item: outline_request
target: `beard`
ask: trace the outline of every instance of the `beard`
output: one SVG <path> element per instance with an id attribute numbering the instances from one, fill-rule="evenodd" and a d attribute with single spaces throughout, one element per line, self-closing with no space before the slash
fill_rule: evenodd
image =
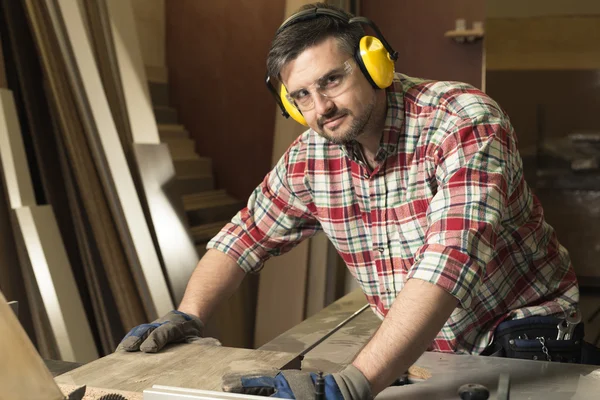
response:
<path id="1" fill-rule="evenodd" d="M 375 102 L 373 99 L 366 107 L 363 113 L 357 117 L 347 108 L 340 109 L 335 108 L 327 114 L 320 117 L 317 121 L 317 125 L 319 129 L 318 134 L 334 144 L 341 145 L 347 144 L 357 139 L 362 134 L 369 123 L 375 106 Z M 332 129 L 326 129 L 329 131 L 336 134 L 335 136 L 327 132 L 324 125 L 327 120 L 344 116 L 354 117 L 353 118 L 350 125 L 345 132 L 336 132 L 342 128 L 339 126 Z"/>

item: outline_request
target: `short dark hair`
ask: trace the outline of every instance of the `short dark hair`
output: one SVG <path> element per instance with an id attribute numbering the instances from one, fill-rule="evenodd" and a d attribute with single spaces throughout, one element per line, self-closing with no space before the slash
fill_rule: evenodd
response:
<path id="1" fill-rule="evenodd" d="M 352 56 L 360 40 L 364 35 L 364 30 L 359 23 L 350 24 L 338 18 L 329 16 L 320 16 L 315 18 L 293 24 L 277 34 L 273 40 L 267 59 L 267 72 L 269 76 L 279 79 L 282 68 L 289 62 L 294 60 L 306 49 L 322 42 L 330 37 L 335 37 L 338 41 L 341 49 Z M 324 8 L 337 11 L 350 19 L 353 15 L 337 7 L 319 2 L 302 6 L 297 12 L 317 8 Z"/>

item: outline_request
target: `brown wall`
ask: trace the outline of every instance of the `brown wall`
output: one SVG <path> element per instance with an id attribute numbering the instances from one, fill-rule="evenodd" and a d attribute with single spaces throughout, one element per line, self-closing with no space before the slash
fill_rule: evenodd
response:
<path id="1" fill-rule="evenodd" d="M 360 13 L 376 23 L 386 38 L 399 54 L 396 66 L 397 71 L 413 76 L 442 80 L 453 80 L 467 82 L 481 88 L 482 76 L 482 41 L 468 44 L 459 44 L 443 36 L 445 32 L 454 28 L 456 19 L 466 19 L 467 27 L 471 28 L 473 21 L 484 21 L 484 2 L 480 0 L 431 0 L 425 1 L 403 0 L 362 0 L 360 4 Z"/>
<path id="2" fill-rule="evenodd" d="M 181 120 L 196 141 L 198 154 L 212 158 L 218 187 L 224 188 L 237 197 L 246 198 L 270 169 L 275 115 L 275 104 L 264 84 L 265 61 L 272 36 L 283 19 L 285 2 L 268 0 L 222 0 L 214 2 L 191 0 L 166 0 L 166 35 L 167 63 L 172 104 L 178 110 Z"/>

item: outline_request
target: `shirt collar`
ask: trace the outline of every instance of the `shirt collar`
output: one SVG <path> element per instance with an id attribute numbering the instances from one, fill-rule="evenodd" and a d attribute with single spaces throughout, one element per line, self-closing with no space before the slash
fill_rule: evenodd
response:
<path id="1" fill-rule="evenodd" d="M 399 144 L 404 123 L 404 95 L 402 83 L 398 75 L 395 75 L 392 85 L 386 88 L 387 108 L 385 123 L 380 143 L 379 149 L 375 157 L 377 162 L 381 162 L 387 158 L 398 153 Z M 352 159 L 356 161 L 361 159 L 358 143 L 353 141 L 345 145 L 340 146 L 345 154 Z"/>

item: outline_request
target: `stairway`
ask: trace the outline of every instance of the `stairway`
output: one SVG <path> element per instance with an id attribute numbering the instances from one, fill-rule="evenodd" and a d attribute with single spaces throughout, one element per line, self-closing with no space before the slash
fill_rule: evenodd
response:
<path id="1" fill-rule="evenodd" d="M 177 110 L 169 106 L 168 84 L 163 82 L 156 82 L 150 81 L 149 86 L 155 116 L 158 126 L 161 142 L 167 144 L 175 167 L 177 191 L 183 194 L 183 203 L 193 238 L 200 257 L 206 252 L 205 247 L 208 241 L 244 206 L 244 202 L 231 196 L 224 190 L 216 190 L 212 168 L 212 159 L 198 155 L 195 150 L 195 143 L 187 129 L 178 120 Z"/>

